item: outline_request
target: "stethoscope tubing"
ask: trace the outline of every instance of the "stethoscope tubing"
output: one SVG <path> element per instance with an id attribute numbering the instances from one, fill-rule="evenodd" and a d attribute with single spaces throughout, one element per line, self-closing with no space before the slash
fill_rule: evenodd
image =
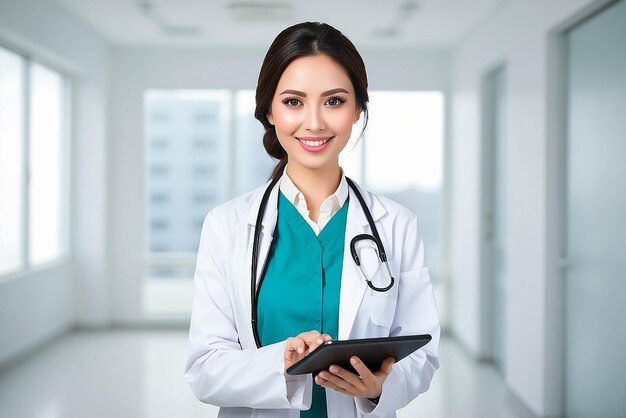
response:
<path id="1" fill-rule="evenodd" d="M 251 318 L 253 334 L 257 348 L 261 347 L 260 338 L 258 334 L 258 311 L 258 298 L 267 265 L 267 258 L 264 264 L 263 271 L 259 280 L 258 287 L 256 282 L 257 278 L 258 258 L 260 234 L 262 225 L 262 221 L 269 198 L 270 193 L 281 177 L 275 177 L 265 191 L 261 201 L 255 225 L 252 253 L 251 276 Z"/>
<path id="2" fill-rule="evenodd" d="M 346 177 L 346 181 L 358 199 L 372 231 L 373 236 L 366 234 L 361 234 L 354 237 L 351 241 L 350 248 L 351 254 L 355 262 L 363 274 L 369 287 L 375 291 L 380 292 L 385 292 L 389 290 L 393 287 L 395 281 L 388 264 L 385 250 L 370 212 L 363 198 L 356 185 L 350 178 Z M 271 182 L 266 189 L 263 195 L 256 221 L 253 241 L 251 271 L 251 323 L 254 338 L 257 348 L 261 347 L 260 338 L 258 332 L 258 300 L 268 263 L 266 258 L 261 275 L 257 286 L 258 256 L 262 222 L 270 194 L 281 177 L 276 177 Z M 355 249 L 355 245 L 359 240 L 372 239 L 376 244 L 381 262 L 385 267 L 390 278 L 390 284 L 383 288 L 376 287 L 369 279 L 364 269 L 361 264 Z"/>

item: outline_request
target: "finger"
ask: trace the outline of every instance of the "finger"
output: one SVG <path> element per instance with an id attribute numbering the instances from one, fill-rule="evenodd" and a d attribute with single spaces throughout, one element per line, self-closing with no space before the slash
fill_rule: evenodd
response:
<path id="1" fill-rule="evenodd" d="M 332 382 L 328 380 L 325 379 L 319 375 L 318 374 L 315 378 L 315 383 L 323 387 L 337 391 L 345 394 L 345 390 L 339 387 Z"/>
<path id="2" fill-rule="evenodd" d="M 306 347 L 305 342 L 298 338 L 296 338 L 291 337 L 287 339 L 286 346 L 285 355 L 290 354 L 290 358 L 288 359 L 292 359 L 294 353 L 302 354 L 304 351 Z"/>
<path id="3" fill-rule="evenodd" d="M 313 351 L 326 342 L 332 340 L 332 337 L 328 334 L 321 334 L 317 331 L 310 331 L 310 332 L 302 334 L 306 341 L 308 346 L 308 351 L 309 353 Z"/>
<path id="4" fill-rule="evenodd" d="M 393 364 L 395 363 L 395 359 L 393 357 L 389 357 L 385 359 L 381 365 L 380 371 L 384 372 L 387 376 L 391 373 Z"/>
<path id="5" fill-rule="evenodd" d="M 380 370 L 373 374 L 378 377 L 385 377 L 385 378 L 391 373 L 393 364 L 395 363 L 395 359 L 392 357 L 388 357 L 382 362 Z"/>
<path id="6" fill-rule="evenodd" d="M 370 380 L 374 376 L 373 375 L 369 368 L 362 362 L 360 358 L 356 356 L 352 356 L 350 359 L 351 364 L 355 369 L 360 377 L 365 380 Z"/>
<path id="7" fill-rule="evenodd" d="M 294 349 L 292 345 L 291 340 L 292 339 L 288 338 L 285 345 L 284 356 L 285 360 L 289 360 L 290 362 L 293 358 L 294 354 Z"/>
<path id="8" fill-rule="evenodd" d="M 303 354 L 307 347 L 306 343 L 302 340 L 296 337 L 294 346 L 298 354 Z"/>
<path id="9" fill-rule="evenodd" d="M 317 337 L 321 335 L 319 331 L 315 330 L 311 330 L 311 331 L 304 332 L 298 335 L 298 337 L 300 337 L 304 339 L 311 339 Z"/>
<path id="10" fill-rule="evenodd" d="M 330 382 L 334 385 L 346 391 L 351 393 L 355 393 L 360 388 L 356 388 L 352 382 L 343 378 L 342 376 L 339 376 L 329 371 L 323 371 L 319 373 L 321 377 Z M 360 384 L 360 380 L 357 376 L 356 379 Z"/>
<path id="11" fill-rule="evenodd" d="M 339 366 L 335 365 L 331 365 L 329 368 L 329 372 L 347 382 L 351 385 L 356 387 L 360 387 L 364 384 L 360 376 L 353 373 Z"/>
<path id="12" fill-rule="evenodd" d="M 306 339 L 313 339 L 320 336 L 321 335 L 319 331 L 315 330 L 310 330 L 312 331 L 304 332 L 299 335 Z"/>
<path id="13" fill-rule="evenodd" d="M 323 337 L 321 335 L 318 331 L 314 330 L 300 334 L 295 338 L 299 338 L 305 341 L 307 345 L 311 345 L 316 344 L 318 345 L 323 343 L 324 341 Z"/>

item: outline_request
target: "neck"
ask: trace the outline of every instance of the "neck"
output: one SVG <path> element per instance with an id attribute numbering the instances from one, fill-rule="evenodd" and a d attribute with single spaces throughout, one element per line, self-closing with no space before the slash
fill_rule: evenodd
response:
<path id="1" fill-rule="evenodd" d="M 327 167 L 312 169 L 292 164 L 287 165 L 287 174 L 299 190 L 303 193 L 309 210 L 318 210 L 324 200 L 338 189 L 341 178 L 341 170 L 338 164 Z"/>

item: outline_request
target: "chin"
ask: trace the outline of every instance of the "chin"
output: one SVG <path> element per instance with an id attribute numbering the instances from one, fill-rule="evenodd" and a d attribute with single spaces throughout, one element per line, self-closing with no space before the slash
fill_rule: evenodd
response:
<path id="1" fill-rule="evenodd" d="M 290 164 L 296 165 L 303 168 L 311 170 L 317 170 L 330 167 L 334 167 L 335 165 L 332 160 L 327 159 L 323 158 L 314 158 L 308 159 L 298 159 L 290 160 L 289 163 Z"/>

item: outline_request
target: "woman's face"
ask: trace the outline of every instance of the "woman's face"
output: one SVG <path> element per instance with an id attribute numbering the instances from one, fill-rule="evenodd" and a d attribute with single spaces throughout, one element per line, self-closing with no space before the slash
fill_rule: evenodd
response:
<path id="1" fill-rule="evenodd" d="M 357 104 L 353 86 L 344 68 L 327 55 L 319 54 L 296 59 L 287 66 L 278 83 L 271 105 L 271 113 L 267 115 L 269 121 L 274 126 L 280 143 L 287 153 L 290 169 L 322 169 L 338 166 L 338 156 L 349 140 L 353 124 L 359 119 L 361 109 Z"/>

